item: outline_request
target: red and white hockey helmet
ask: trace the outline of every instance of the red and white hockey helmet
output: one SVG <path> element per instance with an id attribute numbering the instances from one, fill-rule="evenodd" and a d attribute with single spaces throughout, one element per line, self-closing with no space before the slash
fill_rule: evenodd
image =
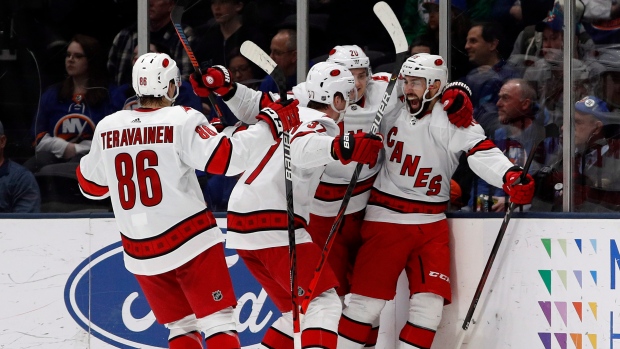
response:
<path id="1" fill-rule="evenodd" d="M 330 105 L 333 110 L 341 114 L 344 110 L 337 110 L 334 105 L 334 97 L 338 92 L 342 94 L 346 103 L 345 111 L 351 101 L 355 101 L 357 98 L 356 94 L 355 81 L 350 71 L 341 65 L 328 62 L 319 62 L 312 67 L 309 71 L 306 82 L 306 87 L 309 99 L 312 101 Z"/>
<path id="2" fill-rule="evenodd" d="M 423 95 L 422 105 L 423 105 L 431 100 L 440 96 L 447 83 L 447 79 L 448 71 L 445 60 L 441 56 L 424 53 L 419 53 L 408 58 L 401 67 L 399 75 L 399 79 L 403 79 L 404 76 L 421 77 L 426 80 L 426 88 Z M 435 94 L 432 98 L 427 98 L 430 86 L 437 80 L 440 82 L 439 92 Z M 415 116 L 426 109 L 423 107 L 411 116 Z"/>
<path id="3" fill-rule="evenodd" d="M 341 46 L 335 46 L 329 53 L 329 55 L 326 61 L 332 63 L 336 63 L 346 67 L 350 69 L 355 68 L 369 68 L 370 64 L 369 59 L 362 49 L 356 45 L 343 45 Z"/>
<path id="4" fill-rule="evenodd" d="M 179 70 L 175 61 L 169 55 L 162 53 L 146 53 L 139 57 L 133 66 L 132 77 L 132 85 L 138 97 L 146 96 L 161 97 L 163 96 L 170 101 L 174 101 L 178 95 L 181 84 Z M 171 98 L 168 95 L 169 82 L 173 80 L 176 87 L 175 95 Z"/>

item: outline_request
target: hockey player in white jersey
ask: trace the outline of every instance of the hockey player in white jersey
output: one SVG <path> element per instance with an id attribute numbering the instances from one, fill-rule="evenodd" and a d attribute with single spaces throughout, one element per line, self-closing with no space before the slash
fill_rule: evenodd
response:
<path id="1" fill-rule="evenodd" d="M 350 302 L 343 312 L 339 325 L 339 349 L 363 348 L 371 324 L 379 315 L 387 300 L 394 299 L 398 277 L 404 269 L 409 279 L 410 300 L 409 317 L 399 336 L 399 349 L 412 348 L 430 348 L 442 316 L 443 305 L 451 302 L 449 240 L 448 225 L 445 214 L 450 192 L 450 181 L 461 153 L 466 152 L 471 169 L 481 177 L 496 186 L 503 186 L 515 204 L 527 204 L 533 199 L 534 181 L 528 174 L 527 183 L 515 184 L 521 173 L 521 168 L 514 166 L 490 140 L 486 139 L 482 127 L 472 120 L 471 107 L 456 112 L 451 108 L 461 103 L 467 94 L 466 87 L 452 84 L 446 92 L 447 69 L 443 57 L 435 55 L 419 54 L 408 58 L 401 68 L 400 76 L 406 101 L 395 117 L 386 116 L 384 120 L 386 158 L 372 189 L 361 231 L 362 243 L 353 272 Z M 452 112 L 450 117 L 444 107 Z"/>
<path id="2" fill-rule="evenodd" d="M 375 165 L 382 143 L 380 137 L 361 132 L 343 135 L 337 124 L 356 94 L 354 80 L 348 69 L 332 63 L 320 62 L 310 69 L 306 83 L 308 108 L 300 107 L 300 117 L 303 123 L 291 136 L 291 158 L 293 170 L 293 184 L 296 238 L 298 284 L 301 289 L 298 305 L 303 298 L 321 256 L 321 248 L 313 242 L 305 227 L 309 221 L 312 201 L 325 167 L 337 162 L 343 164 L 358 162 Z M 227 247 L 236 249 L 252 273 L 261 283 L 273 301 L 283 314 L 266 333 L 262 343 L 264 348 L 293 349 L 293 332 L 291 306 L 286 203 L 283 173 L 283 150 L 281 145 L 271 149 L 244 173 L 233 190 L 229 201 Z M 330 268 L 326 267 L 319 280 L 302 322 L 302 348 L 336 348 L 337 338 L 337 326 L 341 311 L 341 303 L 334 288 L 339 284 Z M 242 102 L 244 97 L 236 95 L 227 103 Z M 236 93 L 250 93 L 237 84 Z M 218 71 L 207 70 L 207 76 L 210 72 L 218 75 Z"/>
<path id="3" fill-rule="evenodd" d="M 280 133 L 300 124 L 295 103 L 284 106 L 277 104 L 263 110 L 255 117 L 260 121 L 245 131 L 231 138 L 217 133 L 203 114 L 191 108 L 171 105 L 178 94 L 180 79 L 176 62 L 167 55 L 159 53 L 147 53 L 139 58 L 133 68 L 133 86 L 140 99 L 141 107 L 135 110 L 119 111 L 104 118 L 97 126 L 89 154 L 82 158 L 76 173 L 84 196 L 94 199 L 111 198 L 115 216 L 121 234 L 126 268 L 135 275 L 157 320 L 169 329 L 169 348 L 174 349 L 202 349 L 203 334 L 209 349 L 241 348 L 232 312 L 237 303 L 225 260 L 222 234 L 211 212 L 206 207 L 194 170 L 198 169 L 217 174 L 237 175 L 252 161 L 280 139 Z"/>
<path id="4" fill-rule="evenodd" d="M 372 74 L 369 59 L 358 45 L 343 45 L 332 48 L 326 62 L 336 63 L 349 69 L 354 77 L 357 97 L 348 107 L 344 116 L 337 121 L 342 135 L 352 132 L 369 131 L 382 101 L 390 76 L 389 74 Z M 344 296 L 350 292 L 350 278 L 357 252 L 361 243 L 360 231 L 365 209 L 370 193 L 371 188 L 382 161 L 381 154 L 378 164 L 374 166 L 364 165 L 359 176 L 359 180 L 350 199 L 337 235 L 334 240 L 328 258 L 328 262 L 340 282 L 336 292 L 344 303 Z M 314 196 L 311 208 L 310 221 L 306 229 L 310 234 L 314 242 L 323 247 L 333 224 L 356 165 L 352 164 L 345 165 L 339 162 L 327 164 Z M 242 120 L 250 118 L 263 106 L 271 102 L 277 97 L 264 93 L 258 92 L 240 85 L 226 83 L 224 67 L 215 67 L 209 71 L 212 76 L 212 80 L 204 82 L 224 99 L 236 116 Z M 293 88 L 289 95 L 299 100 L 302 107 L 308 104 L 307 82 L 302 82 Z M 377 317 L 367 338 L 365 347 L 369 349 L 375 346 L 379 331 L 379 320 Z M 398 95 L 403 93 L 395 88 L 383 114 L 390 114 L 390 110 L 400 106 Z M 457 114 L 461 107 L 454 105 L 450 110 L 452 114 Z M 462 100 L 460 106 L 469 101 Z"/>

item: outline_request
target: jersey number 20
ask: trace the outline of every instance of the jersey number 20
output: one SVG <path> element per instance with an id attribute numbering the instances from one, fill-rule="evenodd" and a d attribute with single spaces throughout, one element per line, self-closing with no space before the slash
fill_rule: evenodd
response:
<path id="1" fill-rule="evenodd" d="M 134 207 L 138 192 L 142 206 L 152 207 L 160 203 L 162 199 L 162 189 L 160 177 L 157 172 L 153 167 L 158 165 L 158 154 L 151 150 L 145 150 L 140 152 L 136 155 L 135 162 L 131 155 L 124 153 L 118 154 L 115 158 L 115 168 L 118 185 L 119 200 L 123 209 L 128 210 Z M 137 194 L 136 185 L 133 179 L 135 171 L 138 190 Z"/>

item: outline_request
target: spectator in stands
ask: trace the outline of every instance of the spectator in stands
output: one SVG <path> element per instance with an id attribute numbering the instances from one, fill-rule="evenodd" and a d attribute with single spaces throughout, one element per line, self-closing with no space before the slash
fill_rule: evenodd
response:
<path id="1" fill-rule="evenodd" d="M 599 50 L 598 62 L 605 68 L 601 76 L 601 82 L 600 86 L 601 90 L 601 95 L 607 104 L 609 110 L 616 113 L 620 113 L 620 45 Z"/>
<path id="2" fill-rule="evenodd" d="M 296 30 L 284 28 L 286 29 L 281 29 L 272 37 L 270 48 L 270 56 L 283 71 L 287 78 L 287 91 L 291 90 L 297 83 L 297 49 Z M 265 80 L 261 83 L 259 90 L 263 92 L 272 92 L 277 93 L 278 89 L 274 80 L 268 75 Z"/>
<path id="3" fill-rule="evenodd" d="M 575 152 L 573 175 L 573 196 L 576 212 L 605 212 L 620 211 L 620 161 L 618 157 L 620 146 L 617 131 L 619 127 L 620 119 L 616 114 L 610 113 L 605 102 L 595 96 L 587 96 L 575 103 L 575 126 L 574 130 Z M 543 185 L 547 188 L 555 188 L 557 195 L 553 210 L 557 211 L 561 210 L 563 187 L 562 160 L 560 156 L 558 161 L 549 172 L 550 174 Z"/>
<path id="4" fill-rule="evenodd" d="M 463 50 L 466 42 L 466 33 L 470 26 L 469 18 L 467 16 L 467 3 L 463 0 L 451 0 L 451 11 L 452 16 L 451 29 L 451 78 L 455 80 L 459 79 L 469 71 L 470 67 L 468 63 L 467 56 Z M 422 8 L 427 14 L 426 25 L 421 28 L 413 37 L 413 41 L 420 39 L 430 44 L 431 54 L 439 54 L 439 0 L 424 0 L 421 4 Z"/>
<path id="5" fill-rule="evenodd" d="M 267 49 L 267 40 L 264 34 L 258 29 L 247 24 L 243 17 L 244 7 L 244 0 L 211 0 L 211 9 L 214 20 L 196 28 L 195 33 L 195 48 L 194 52 L 202 67 L 210 67 L 214 65 L 221 65 L 226 66 L 234 53 L 241 45 L 244 41 L 248 40 L 252 41 L 264 49 Z"/>
<path id="6" fill-rule="evenodd" d="M 171 57 L 178 63 L 182 79 L 187 80 L 190 73 L 193 72 L 193 68 L 180 40 L 170 19 L 170 15 L 174 6 L 174 0 L 149 0 L 149 24 L 150 40 L 160 42 L 166 47 L 171 54 Z M 107 66 L 109 72 L 113 78 L 114 83 L 117 85 L 131 83 L 134 50 L 138 42 L 137 24 L 134 24 L 121 30 L 115 37 L 109 52 Z M 193 46 L 194 37 L 192 28 L 183 24 L 183 30 L 188 39 L 189 43 Z"/>
<path id="7" fill-rule="evenodd" d="M 577 6 L 583 6 L 583 15 L 581 19 L 585 29 L 589 33 L 593 40 L 597 45 L 608 44 L 616 44 L 620 43 L 620 27 L 619 23 L 620 13 L 620 5 L 617 1 L 601 0 L 583 0 L 576 2 Z"/>
<path id="8" fill-rule="evenodd" d="M 474 107 L 474 118 L 484 129 L 487 135 L 492 134 L 497 126 L 496 109 L 496 104 L 498 100 L 498 93 L 503 83 L 512 78 L 520 77 L 517 70 L 515 69 L 503 59 L 501 47 L 507 45 L 502 34 L 501 27 L 495 22 L 485 22 L 473 25 L 467 35 L 467 42 L 465 46 L 470 62 L 475 68 L 468 73 L 462 80 L 472 89 L 472 103 Z"/>
<path id="9" fill-rule="evenodd" d="M 105 67 L 104 54 L 101 49 L 100 43 L 93 37 L 77 34 L 72 39 L 66 51 L 65 66 L 67 75 L 66 79 L 48 88 L 41 97 L 40 105 L 32 123 L 32 135 L 36 146 L 35 156 L 25 162 L 24 166 L 33 172 L 39 171 L 42 167 L 52 164 L 71 162 L 76 166 L 79 158 L 88 153 L 95 126 L 101 119 L 113 111 L 113 106 L 110 96 L 110 90 L 114 90 L 108 80 Z"/>
<path id="10" fill-rule="evenodd" d="M 128 109 L 132 110 L 139 107 L 139 99 L 136 94 L 131 83 L 120 85 L 114 92 L 112 98 L 115 110 Z M 175 105 L 181 105 L 194 108 L 199 111 L 203 110 L 200 98 L 195 94 L 190 83 L 186 80 L 179 88 L 179 94 L 175 101 Z M 163 44 L 152 41 L 149 45 L 149 52 L 160 53 L 165 53 L 169 55 L 167 48 Z M 132 61 L 132 65 L 138 59 L 138 46 L 134 50 L 134 55 Z"/>
<path id="11" fill-rule="evenodd" d="M 409 48 L 409 52 L 411 56 L 412 56 L 419 53 L 438 54 L 438 51 L 433 51 L 434 47 L 433 43 L 423 38 L 419 38 L 411 42 Z"/>
<path id="12" fill-rule="evenodd" d="M 561 60 L 563 47 L 563 36 L 564 32 L 563 25 L 563 8 L 561 2 L 556 1 L 553 7 L 549 12 L 547 17 L 535 25 L 527 26 L 519 35 L 514 43 L 511 56 L 511 62 L 517 65 L 524 67 L 530 66 L 540 58 L 555 61 Z M 579 22 L 580 15 L 576 13 L 575 20 L 576 24 L 575 31 L 575 49 L 574 58 L 584 59 L 591 55 L 594 48 L 594 43 L 590 36 Z"/>
<path id="13" fill-rule="evenodd" d="M 524 79 L 510 79 L 503 84 L 498 95 L 496 116 L 502 127 L 497 128 L 491 138 L 497 146 L 515 165 L 524 166 L 528 155 L 534 143 L 544 137 L 544 130 L 541 125 L 535 124 L 537 110 L 535 90 Z M 507 200 L 508 195 L 500 188 L 493 187 L 481 179 L 477 179 L 473 187 L 469 203 L 470 208 L 481 211 L 505 211 L 508 204 Z M 529 169 L 529 173 L 533 174 L 540 168 L 540 164 L 533 162 Z M 482 196 L 485 200 L 479 200 Z M 490 206 L 484 207 L 485 203 Z"/>
<path id="14" fill-rule="evenodd" d="M 7 140 L 2 123 L 0 121 L 0 213 L 36 213 L 40 212 L 41 200 L 39 188 L 37 183 L 32 173 L 19 164 L 5 157 L 4 152 Z"/>

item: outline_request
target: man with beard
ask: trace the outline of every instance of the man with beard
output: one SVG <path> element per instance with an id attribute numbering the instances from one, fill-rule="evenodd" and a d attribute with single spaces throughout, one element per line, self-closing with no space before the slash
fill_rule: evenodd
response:
<path id="1" fill-rule="evenodd" d="M 439 55 L 419 54 L 408 58 L 402 66 L 399 76 L 403 84 L 403 92 L 406 98 L 404 107 L 396 110 L 394 115 L 387 115 L 383 121 L 386 158 L 371 191 L 361 232 L 362 243 L 353 271 L 350 302 L 343 312 L 339 325 L 339 349 L 362 348 L 374 321 L 379 315 L 387 300 L 394 299 L 398 277 L 404 269 L 407 273 L 410 293 L 409 317 L 407 323 L 401 331 L 399 348 L 430 348 L 442 316 L 443 305 L 451 302 L 449 232 L 445 214 L 450 196 L 450 179 L 458 164 L 459 156 L 464 152 L 473 171 L 493 185 L 504 187 L 515 204 L 526 204 L 531 201 L 534 191 L 534 180 L 528 175 L 524 183 L 518 183 L 523 169 L 512 164 L 492 142 L 485 137 L 482 127 L 472 120 L 471 103 L 467 113 L 459 113 L 459 120 L 449 115 L 453 106 L 460 108 L 459 100 L 463 101 L 468 92 L 465 85 L 459 83 L 447 85 L 446 93 L 447 69 L 444 59 Z"/>

